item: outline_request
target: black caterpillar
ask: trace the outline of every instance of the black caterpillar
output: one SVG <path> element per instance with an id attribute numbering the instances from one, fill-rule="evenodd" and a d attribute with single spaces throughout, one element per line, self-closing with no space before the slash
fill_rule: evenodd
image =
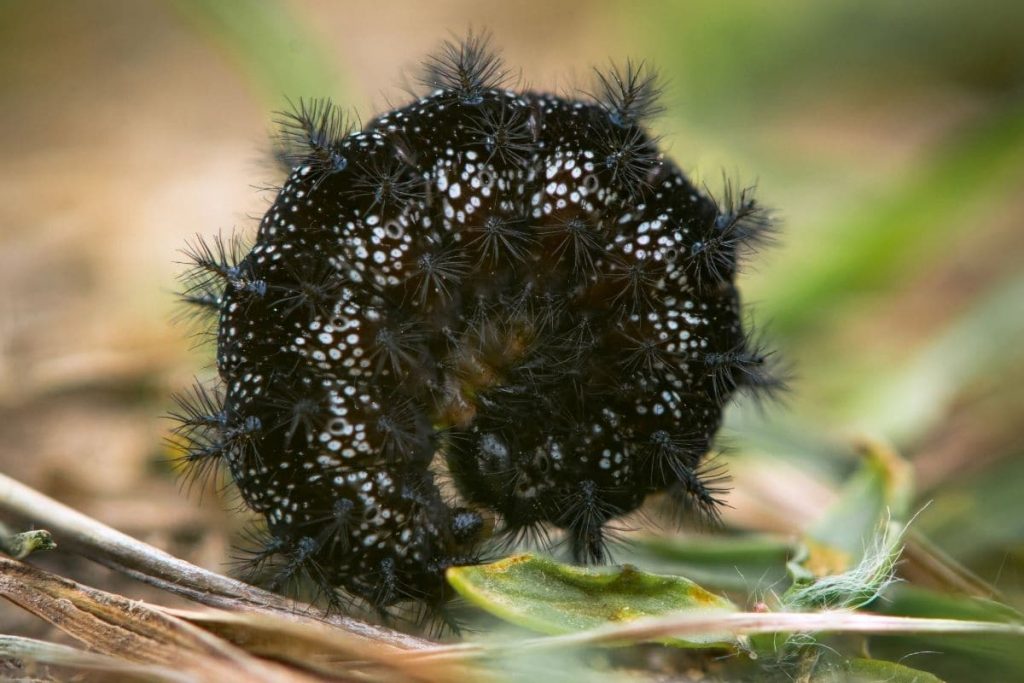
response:
<path id="1" fill-rule="evenodd" d="M 354 596 L 381 610 L 408 600 L 439 606 L 447 599 L 446 567 L 481 562 L 487 538 L 547 537 L 548 527 L 561 529 L 577 562 L 606 561 L 608 522 L 637 509 L 649 494 L 663 493 L 702 517 L 715 518 L 724 484 L 722 471 L 705 460 L 725 405 L 737 390 L 772 391 L 780 386 L 763 349 L 744 328 L 734 278 L 740 257 L 772 240 L 771 221 L 749 192 L 727 189 L 719 203 L 694 187 L 645 130 L 644 121 L 659 110 L 656 76 L 641 64 L 599 73 L 596 95 L 576 99 L 506 89 L 509 73 L 481 36 L 470 36 L 427 60 L 423 81 L 433 92 L 354 131 L 329 100 L 301 104 L 282 121 L 281 156 L 291 172 L 263 220 L 251 250 L 223 238 L 192 243 L 184 299 L 217 319 L 217 365 L 223 389 L 197 388 L 179 399 L 177 432 L 189 443 L 184 459 L 199 474 L 226 467 L 246 506 L 266 517 L 266 540 L 249 561 L 278 587 L 305 576 L 336 600 Z"/>

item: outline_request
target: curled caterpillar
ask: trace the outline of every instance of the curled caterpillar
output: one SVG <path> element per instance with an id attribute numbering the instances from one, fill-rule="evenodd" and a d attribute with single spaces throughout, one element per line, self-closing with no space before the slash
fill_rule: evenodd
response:
<path id="1" fill-rule="evenodd" d="M 654 72 L 636 63 L 600 73 L 595 94 L 574 99 L 509 89 L 508 71 L 482 37 L 470 35 L 427 60 L 423 81 L 431 93 L 354 131 L 330 101 L 303 102 L 283 118 L 279 154 L 289 173 L 249 250 L 232 240 L 197 241 L 187 250 L 194 267 L 185 277 L 184 300 L 215 319 L 220 390 L 201 388 L 179 399 L 178 432 L 190 444 L 183 457 L 199 473 L 225 467 L 247 506 L 266 518 L 266 538 L 250 562 L 278 588 L 305 576 L 333 600 L 357 598 L 380 610 L 409 600 L 440 606 L 450 594 L 443 575 L 446 567 L 480 562 L 490 539 L 548 538 L 547 528 L 561 529 L 576 562 L 606 561 L 609 522 L 636 510 L 650 494 L 665 493 L 696 515 L 715 518 L 723 491 L 721 471 L 706 462 L 725 404 L 740 390 L 773 392 L 781 382 L 770 373 L 769 353 L 745 329 L 734 279 L 741 256 L 772 239 L 772 223 L 748 191 L 727 191 L 719 203 L 693 185 L 643 126 L 660 109 Z"/>

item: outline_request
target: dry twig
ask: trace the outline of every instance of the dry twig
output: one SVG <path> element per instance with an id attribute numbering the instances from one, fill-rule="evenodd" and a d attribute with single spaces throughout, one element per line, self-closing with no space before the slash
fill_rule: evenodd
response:
<path id="1" fill-rule="evenodd" d="M 146 583 L 205 605 L 221 608 L 269 614 L 295 621 L 318 621 L 325 622 L 368 640 L 407 649 L 429 648 L 432 643 L 388 628 L 377 626 L 340 614 L 327 614 L 312 605 L 299 603 L 194 565 L 113 529 L 5 475 L 0 474 L 0 513 L 13 516 L 30 525 L 48 530 L 61 547 Z"/>

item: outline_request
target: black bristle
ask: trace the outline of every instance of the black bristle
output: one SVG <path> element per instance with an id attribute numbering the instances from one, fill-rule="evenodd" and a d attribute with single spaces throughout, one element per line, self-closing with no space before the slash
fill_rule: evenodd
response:
<path id="1" fill-rule="evenodd" d="M 629 255 L 614 255 L 609 260 L 609 265 L 605 277 L 611 285 L 611 300 L 619 309 L 621 315 L 642 315 L 655 307 L 663 287 L 661 270 L 657 262 L 649 259 L 639 259 Z"/>
<path id="2" fill-rule="evenodd" d="M 223 407 L 223 397 L 218 394 L 216 389 L 212 389 L 197 379 L 190 390 L 185 393 L 172 395 L 172 399 L 178 408 L 169 413 L 168 417 L 177 424 L 171 430 L 182 437 L 191 438 L 198 432 L 213 430 L 223 431 L 227 425 L 227 415 Z"/>
<path id="3" fill-rule="evenodd" d="M 300 267 L 289 268 L 288 277 L 268 287 L 268 291 L 273 305 L 283 318 L 288 318 L 300 308 L 305 309 L 306 315 L 329 315 L 342 289 L 349 282 L 331 262 L 319 262 L 304 268 Z"/>
<path id="4" fill-rule="evenodd" d="M 174 323 L 184 323 L 193 329 L 194 333 L 204 341 L 216 335 L 214 328 L 220 311 L 222 293 L 212 287 L 200 285 L 198 289 L 179 295 L 179 301 L 183 306 L 182 310 L 174 318 Z"/>
<path id="5" fill-rule="evenodd" d="M 529 116 L 531 110 L 523 104 L 513 103 L 500 103 L 499 106 L 481 109 L 467 129 L 473 136 L 466 146 L 481 146 L 487 153 L 486 162 L 498 162 L 508 165 L 520 165 L 526 162 L 535 150 L 536 146 Z"/>
<path id="6" fill-rule="evenodd" d="M 623 127 L 638 125 L 661 113 L 664 109 L 659 102 L 662 93 L 657 73 L 644 62 L 627 61 L 623 69 L 613 63 L 606 71 L 594 70 L 598 81 L 598 88 L 593 97 L 607 114 L 613 124 Z"/>
<path id="7" fill-rule="evenodd" d="M 353 179 L 350 190 L 353 198 L 366 206 L 365 212 L 379 211 L 382 215 L 390 216 L 401 212 L 402 208 L 423 194 L 423 181 L 416 172 L 415 167 L 409 166 L 397 152 L 388 155 L 377 155 L 359 168 Z"/>
<path id="8" fill-rule="evenodd" d="M 461 103 L 472 105 L 480 104 L 486 91 L 501 88 L 508 81 L 510 74 L 499 57 L 490 47 L 490 35 L 486 33 L 470 33 L 466 39 L 457 41 L 445 40 L 437 53 L 428 57 L 424 64 L 424 72 L 421 78 L 422 83 L 432 89 L 454 92 Z"/>
<path id="9" fill-rule="evenodd" d="M 565 496 L 560 505 L 562 512 L 558 524 L 567 530 L 572 557 L 577 562 L 587 564 L 600 564 L 608 561 L 608 553 L 605 523 L 610 519 L 618 515 L 619 511 L 602 500 L 602 492 L 593 480 L 583 480 Z"/>
<path id="10" fill-rule="evenodd" d="M 469 260 L 456 249 L 449 248 L 427 251 L 416 260 L 416 270 L 414 274 L 416 299 L 422 307 L 429 300 L 435 299 L 444 302 L 449 301 L 456 294 L 462 280 L 469 271 Z"/>
<path id="11" fill-rule="evenodd" d="M 775 351 L 770 349 L 758 330 L 751 325 L 739 343 L 725 351 L 704 354 L 703 361 L 709 372 L 713 394 L 720 403 L 724 403 L 737 391 L 744 391 L 750 394 L 756 399 L 766 398 L 775 399 L 787 390 L 788 374 L 777 359 Z"/>
<path id="12" fill-rule="evenodd" d="M 323 514 L 311 516 L 308 525 L 318 529 L 318 545 L 326 549 L 331 555 L 347 553 L 349 549 L 349 538 L 352 524 L 356 521 L 354 512 L 355 504 L 350 500 L 342 498 L 334 501 L 329 510 L 325 510 Z"/>
<path id="13" fill-rule="evenodd" d="M 424 345 L 428 335 L 418 320 L 394 320 L 385 326 L 377 326 L 373 339 L 374 344 L 368 356 L 374 361 L 375 374 L 379 376 L 388 370 L 394 377 L 403 377 L 418 367 L 427 352 Z"/>
<path id="14" fill-rule="evenodd" d="M 393 396 L 386 400 L 386 406 L 374 427 L 380 443 L 380 453 L 386 460 L 407 462 L 429 461 L 434 451 L 431 426 L 426 414 L 410 399 L 400 396 Z"/>
<path id="15" fill-rule="evenodd" d="M 661 163 L 661 157 L 657 146 L 658 140 L 649 138 L 642 130 L 636 127 L 622 128 L 612 125 L 607 125 L 598 128 L 599 133 L 598 138 L 603 155 L 603 167 L 610 176 L 611 183 L 620 185 L 622 194 L 631 200 L 639 199 L 651 186 L 653 178 Z"/>
<path id="16" fill-rule="evenodd" d="M 775 225 L 770 213 L 755 200 L 753 188 L 749 187 L 737 191 L 733 182 L 725 180 L 721 199 L 716 205 L 716 213 L 702 236 L 693 243 L 690 249 L 690 269 L 698 286 L 713 285 L 733 279 L 739 263 L 743 257 L 775 243 Z"/>
<path id="17" fill-rule="evenodd" d="M 552 225 L 538 227 L 537 233 L 551 243 L 553 257 L 561 259 L 563 256 L 571 262 L 573 275 L 578 279 L 587 279 L 596 272 L 596 262 L 600 257 L 603 248 L 602 227 L 581 214 L 555 220 Z"/>
<path id="18" fill-rule="evenodd" d="M 269 569 L 273 564 L 275 559 L 288 548 L 286 539 L 276 536 L 263 526 L 250 526 L 245 527 L 239 535 L 239 542 L 233 549 L 230 563 L 232 570 L 232 574 L 246 581 L 265 583 Z"/>
<path id="19" fill-rule="evenodd" d="M 685 471 L 668 490 L 669 495 L 682 514 L 679 518 L 696 516 L 696 522 L 718 526 L 721 522 L 721 508 L 726 506 L 724 497 L 728 490 L 729 477 L 723 465 L 713 459 L 707 459 L 697 468 Z"/>
<path id="20" fill-rule="evenodd" d="M 175 465 L 180 468 L 180 479 L 182 488 L 190 494 L 196 490 L 203 492 L 207 490 L 215 479 L 222 473 L 225 460 L 227 456 L 227 444 L 217 438 L 204 435 L 200 437 L 190 439 L 187 446 L 182 449 L 182 453 L 174 459 Z M 179 445 L 172 441 L 168 444 L 172 449 Z"/>
<path id="21" fill-rule="evenodd" d="M 322 545 L 312 536 L 299 536 L 291 546 L 278 553 L 280 561 L 273 569 L 268 585 L 271 589 L 297 595 L 307 585 L 318 591 L 332 592 L 333 588 L 326 569 L 322 566 L 318 558 Z"/>
<path id="22" fill-rule="evenodd" d="M 640 466 L 653 490 L 661 490 L 667 483 L 679 481 L 687 476 L 697 466 L 707 450 L 707 440 L 697 437 L 685 438 L 673 435 L 668 430 L 660 429 L 651 433 L 647 440 L 638 444 Z"/>
<path id="23" fill-rule="evenodd" d="M 640 334 L 633 336 L 624 333 L 623 337 L 626 341 L 623 348 L 626 354 L 619 362 L 625 371 L 631 375 L 650 377 L 663 373 L 672 366 L 672 358 L 666 350 L 669 340 L 668 335 L 663 333 L 656 336 Z"/>
<path id="24" fill-rule="evenodd" d="M 167 415 L 175 424 L 171 429 L 174 436 L 168 439 L 168 447 L 179 454 L 172 460 L 179 469 L 183 487 L 190 491 L 197 489 L 204 491 L 208 488 L 210 481 L 221 472 L 231 447 L 229 417 L 223 406 L 223 397 L 205 384 L 197 380 L 188 392 L 171 396 L 177 407 Z"/>
<path id="25" fill-rule="evenodd" d="M 472 235 L 466 243 L 478 252 L 477 260 L 493 266 L 499 264 L 503 266 L 525 262 L 534 240 L 524 219 L 517 217 L 506 217 L 498 215 L 484 217 L 479 226 L 471 226 L 468 230 Z"/>
<path id="26" fill-rule="evenodd" d="M 240 238 L 235 233 L 226 237 L 220 234 L 209 240 L 198 234 L 186 246 L 182 251 L 187 269 L 179 279 L 183 285 L 181 299 L 186 302 L 206 306 L 214 302 L 220 303 L 224 292 L 229 286 L 256 291 L 260 288 L 257 282 L 246 279 L 246 275 L 239 266 L 245 255 L 246 250 Z"/>
<path id="27" fill-rule="evenodd" d="M 504 550 L 528 541 L 551 550 L 555 528 L 577 562 L 606 562 L 616 521 L 638 510 L 649 495 L 666 494 L 688 519 L 716 520 L 724 499 L 725 475 L 707 458 L 730 400 L 740 391 L 770 397 L 784 385 L 773 357 L 745 319 L 735 281 L 738 261 L 773 240 L 771 219 L 750 194 L 727 183 L 720 202 L 703 193 L 659 150 L 659 139 L 643 128 L 660 110 L 656 74 L 640 62 L 600 72 L 596 95 L 581 101 L 539 92 L 506 90 L 509 73 L 481 34 L 447 44 L 426 63 L 427 96 L 375 118 L 358 132 L 329 100 L 302 101 L 283 117 L 279 142 L 290 173 L 263 219 L 251 249 L 232 237 L 190 243 L 183 298 L 203 315 L 217 317 L 217 366 L 222 389 L 197 388 L 178 401 L 173 442 L 195 478 L 226 471 L 243 501 L 266 525 L 246 560 L 253 580 L 323 598 L 333 610 L 353 600 L 389 618 L 410 612 L 409 601 L 436 615 L 451 595 L 444 570 L 488 559 L 487 543 Z"/>
<path id="28" fill-rule="evenodd" d="M 721 233 L 729 235 L 735 245 L 749 253 L 775 244 L 776 240 L 775 222 L 770 211 L 756 201 L 754 196 L 755 188 L 750 186 L 737 190 L 735 183 L 727 178 L 723 182 L 722 198 L 719 204 L 718 215 L 715 226 Z"/>
<path id="29" fill-rule="evenodd" d="M 352 131 L 352 124 L 343 112 L 328 98 L 307 100 L 300 99 L 290 110 L 278 112 L 278 156 L 283 166 L 289 170 L 301 164 L 308 164 L 313 167 L 315 177 L 318 183 L 331 174 L 343 171 L 349 166 L 349 159 L 342 153 L 340 143 Z"/>

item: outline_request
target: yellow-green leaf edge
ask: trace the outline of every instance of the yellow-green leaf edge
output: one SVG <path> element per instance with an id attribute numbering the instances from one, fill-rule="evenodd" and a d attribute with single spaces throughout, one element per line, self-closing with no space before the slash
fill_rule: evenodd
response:
<path id="1" fill-rule="evenodd" d="M 549 558 L 521 553 L 490 564 L 448 568 L 447 575 L 448 583 L 466 600 L 499 618 L 526 629 L 550 635 L 570 633 L 643 618 L 683 612 L 737 612 L 736 606 L 728 600 L 712 593 L 684 577 L 645 573 L 630 565 L 611 568 L 586 568 L 561 564 Z M 736 640 L 726 634 L 710 634 L 700 637 L 666 639 L 660 642 L 680 647 L 733 647 Z"/>

